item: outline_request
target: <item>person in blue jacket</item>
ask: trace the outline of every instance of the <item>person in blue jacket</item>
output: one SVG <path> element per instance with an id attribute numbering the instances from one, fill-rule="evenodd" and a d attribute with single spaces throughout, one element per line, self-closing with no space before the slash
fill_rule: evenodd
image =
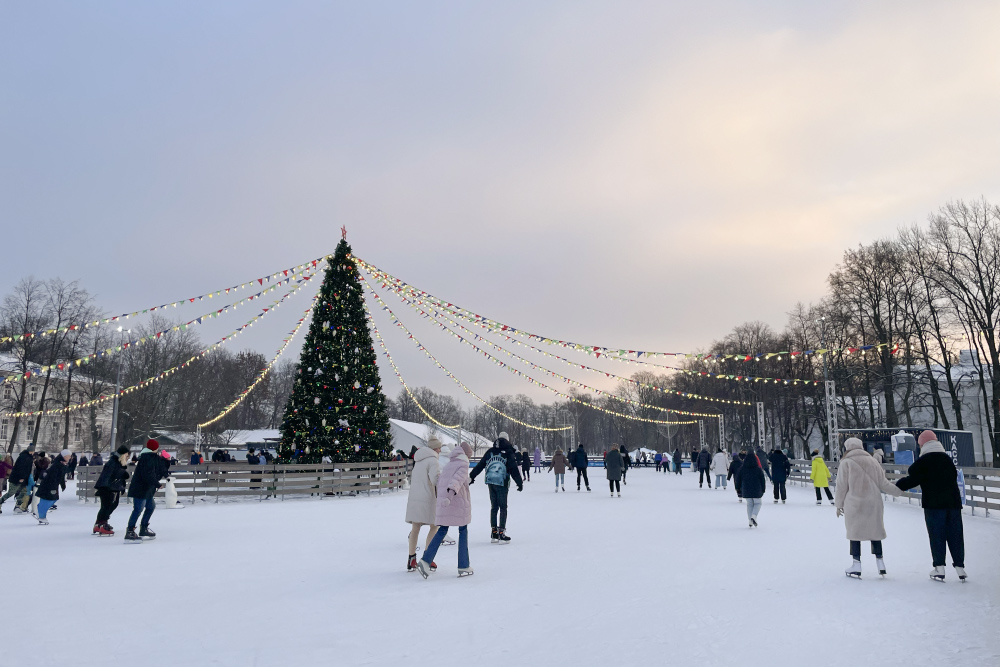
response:
<path id="1" fill-rule="evenodd" d="M 577 481 L 578 491 L 581 491 L 581 476 L 582 476 L 584 484 L 588 492 L 591 491 L 589 485 L 588 472 L 589 461 L 585 450 L 583 444 L 579 444 L 578 448 L 573 454 L 572 459 L 573 465 L 577 472 Z"/>
<path id="2" fill-rule="evenodd" d="M 758 526 L 756 519 L 763 503 L 761 501 L 766 485 L 765 476 L 758 457 L 755 452 L 750 450 L 736 474 L 735 484 L 741 491 L 742 497 L 747 501 L 747 512 L 750 528 Z"/>
<path id="3" fill-rule="evenodd" d="M 167 471 L 163 463 L 170 464 L 158 454 L 159 443 L 154 439 L 149 439 L 140 454 L 127 494 L 133 501 L 133 510 L 130 517 L 125 538 L 126 543 L 141 543 L 143 539 L 155 539 L 156 535 L 148 526 L 155 507 L 154 494 L 160 486 L 160 481 Z M 142 515 L 139 534 L 136 533 L 136 523 Z"/>

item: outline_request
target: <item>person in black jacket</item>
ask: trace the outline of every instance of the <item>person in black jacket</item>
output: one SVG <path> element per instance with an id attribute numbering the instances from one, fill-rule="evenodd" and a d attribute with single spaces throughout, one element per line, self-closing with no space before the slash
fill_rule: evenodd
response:
<path id="1" fill-rule="evenodd" d="M 672 458 L 674 469 L 675 474 L 680 475 L 682 474 L 682 455 L 678 447 L 673 453 Z"/>
<path id="2" fill-rule="evenodd" d="M 532 463 L 531 458 L 527 449 L 524 449 L 520 455 L 522 478 L 526 481 L 530 481 L 530 474 Z"/>
<path id="3" fill-rule="evenodd" d="M 699 472 L 699 488 L 702 488 L 704 479 L 707 478 L 708 484 L 708 488 L 712 488 L 710 467 L 712 458 L 706 447 L 701 449 L 696 458 L 697 468 Z"/>
<path id="4" fill-rule="evenodd" d="M 588 473 L 589 461 L 583 444 L 581 443 L 571 457 L 571 462 L 577 473 L 577 483 L 578 491 L 581 491 L 581 476 L 588 492 L 590 491 Z"/>
<path id="5" fill-rule="evenodd" d="M 775 504 L 779 503 L 779 494 L 781 503 L 786 503 L 786 481 L 791 469 L 791 464 L 787 456 L 781 449 L 774 449 L 768 456 L 771 466 L 771 476 L 773 487 L 773 495 Z"/>
<path id="6" fill-rule="evenodd" d="M 33 444 L 20 452 L 15 462 L 8 478 L 8 490 L 0 499 L 0 509 L 6 500 L 11 497 L 15 497 L 15 514 L 20 512 L 19 506 L 27 494 L 27 484 L 32 471 L 34 458 L 33 454 L 35 448 Z"/>
<path id="7" fill-rule="evenodd" d="M 160 480 L 166 473 L 169 463 L 158 454 L 159 443 L 154 439 L 149 439 L 141 452 L 127 493 L 128 497 L 133 499 L 133 510 L 130 517 L 125 538 L 127 543 L 134 543 L 141 542 L 143 538 L 150 539 L 155 539 L 156 534 L 149 528 L 149 521 L 155 508 L 154 495 L 160 485 Z M 135 528 L 141 514 L 140 533 L 136 534 Z"/>
<path id="8" fill-rule="evenodd" d="M 621 444 L 620 453 L 623 461 L 622 474 L 622 484 L 627 484 L 626 478 L 628 469 L 632 466 L 632 461 L 626 446 Z"/>
<path id="9" fill-rule="evenodd" d="M 48 525 L 47 514 L 48 510 L 53 507 L 59 498 L 59 489 L 65 490 L 66 461 L 70 458 L 70 450 L 63 450 L 61 456 L 56 457 L 52 463 L 43 467 L 39 477 L 36 481 L 35 495 L 38 499 L 38 512 L 37 517 L 39 525 Z"/>
<path id="10" fill-rule="evenodd" d="M 510 537 L 506 535 L 507 504 L 510 478 L 513 477 L 519 492 L 523 490 L 523 484 L 518 465 L 520 457 L 510 444 L 506 432 L 501 432 L 491 448 L 486 452 L 470 474 L 470 484 L 474 483 L 476 477 L 485 470 L 491 503 L 491 543 L 510 543 Z"/>
<path id="11" fill-rule="evenodd" d="M 71 454 L 66 462 L 66 478 L 71 480 L 75 478 L 75 472 L 79 461 L 77 456 L 75 452 Z"/>
<path id="12" fill-rule="evenodd" d="M 125 484 L 129 476 L 127 469 L 128 458 L 130 450 L 127 445 L 121 445 L 116 451 L 117 457 L 111 457 L 104 467 L 95 485 L 95 494 L 99 499 L 101 504 L 93 530 L 93 534 L 108 536 L 114 535 L 113 529 L 108 522 L 111 515 L 119 504 L 120 496 L 126 489 Z"/>
<path id="13" fill-rule="evenodd" d="M 746 450 L 740 450 L 740 452 L 735 456 L 730 464 L 727 479 L 734 479 L 734 487 L 737 493 L 739 502 L 742 502 L 743 497 L 741 487 L 735 480 L 742 466 L 746 456 Z"/>
<path id="14" fill-rule="evenodd" d="M 750 451 L 744 460 L 735 477 L 735 484 L 741 491 L 742 498 L 747 500 L 747 512 L 750 528 L 757 527 L 756 518 L 762 506 L 761 500 L 766 486 L 765 476 L 758 457 L 755 452 Z"/>
<path id="15" fill-rule="evenodd" d="M 921 486 L 921 504 L 924 511 L 934 568 L 930 574 L 931 579 L 943 582 L 945 577 L 946 547 L 951 554 L 954 567 L 961 581 L 966 581 L 967 577 L 964 567 L 964 536 L 961 495 L 958 486 L 958 471 L 951 458 L 932 431 L 926 429 L 918 438 L 920 457 L 908 468 L 907 476 L 896 481 L 896 486 L 904 491 Z"/>
<path id="16" fill-rule="evenodd" d="M 90 461 L 90 466 L 103 466 L 104 462 L 102 457 L 99 452 L 93 455 Z"/>

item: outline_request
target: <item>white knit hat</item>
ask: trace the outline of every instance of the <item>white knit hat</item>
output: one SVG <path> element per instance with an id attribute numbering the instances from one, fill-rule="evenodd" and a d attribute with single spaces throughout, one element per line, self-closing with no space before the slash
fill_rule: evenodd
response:
<path id="1" fill-rule="evenodd" d="M 500 439 L 509 440 L 509 436 L 508 436 L 507 432 L 503 431 L 505 432 L 500 432 L 499 437 Z"/>

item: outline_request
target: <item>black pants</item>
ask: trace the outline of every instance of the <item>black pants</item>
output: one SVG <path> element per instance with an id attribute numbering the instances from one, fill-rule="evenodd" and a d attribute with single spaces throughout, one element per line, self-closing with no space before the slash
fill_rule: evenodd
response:
<path id="1" fill-rule="evenodd" d="M 620 494 L 620 482 L 613 480 L 609 480 L 610 491 L 615 493 L 616 489 Z"/>
<path id="2" fill-rule="evenodd" d="M 705 469 L 699 468 L 699 486 L 703 485 L 703 481 L 707 478 L 709 488 L 712 488 L 711 478 L 711 474 L 709 469 Z"/>
<path id="3" fill-rule="evenodd" d="M 525 481 L 530 481 L 530 466 L 523 465 L 522 468 L 522 477 L 523 475 Z"/>
<path id="4" fill-rule="evenodd" d="M 850 543 L 850 552 L 854 560 L 860 560 L 861 542 L 852 540 Z M 871 548 L 873 555 L 881 559 L 883 554 L 881 541 L 871 541 Z"/>
<path id="5" fill-rule="evenodd" d="M 682 474 L 682 464 L 677 464 L 676 463 L 674 472 L 679 475 Z"/>
<path id="6" fill-rule="evenodd" d="M 120 493 L 112 491 L 108 489 L 96 489 L 96 495 L 100 500 L 101 504 L 96 521 L 97 524 L 101 524 L 106 523 L 119 504 Z"/>
<path id="7" fill-rule="evenodd" d="M 488 484 L 491 506 L 491 528 L 505 529 L 507 517 L 508 499 L 508 487 L 499 485 Z M 498 513 L 499 515 L 499 524 L 498 521 Z"/>
<path id="8" fill-rule="evenodd" d="M 817 502 L 822 500 L 821 492 L 821 488 L 825 492 L 828 499 L 832 501 L 833 500 L 833 496 L 830 491 L 829 487 L 815 487 L 816 496 Z"/>
<path id="9" fill-rule="evenodd" d="M 623 483 L 626 479 L 627 473 L 627 468 L 624 468 L 622 472 L 622 479 Z"/>
<path id="10" fill-rule="evenodd" d="M 779 493 L 782 501 L 786 500 L 786 481 L 780 481 L 780 482 L 772 480 L 773 488 L 773 495 L 775 500 L 779 500 Z"/>
<path id="11" fill-rule="evenodd" d="M 578 491 L 580 488 L 581 474 L 586 487 L 589 489 L 589 481 L 587 473 L 587 467 L 576 467 L 577 473 L 577 481 Z"/>
<path id="12" fill-rule="evenodd" d="M 954 567 L 964 567 L 964 533 L 961 509 L 940 510 L 936 509 L 924 509 L 925 521 L 928 533 L 934 566 L 946 566 L 946 545 L 951 554 Z"/>

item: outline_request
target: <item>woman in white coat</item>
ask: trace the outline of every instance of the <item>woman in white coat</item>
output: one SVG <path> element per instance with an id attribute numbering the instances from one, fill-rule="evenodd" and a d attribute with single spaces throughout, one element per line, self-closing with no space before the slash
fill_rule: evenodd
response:
<path id="1" fill-rule="evenodd" d="M 727 485 L 729 461 L 728 456 L 721 447 L 713 457 L 711 464 L 711 469 L 714 473 L 715 477 L 715 490 L 721 487 L 725 489 Z"/>
<path id="2" fill-rule="evenodd" d="M 845 452 L 838 470 L 835 504 L 838 516 L 845 516 L 846 531 L 853 560 L 852 565 L 844 572 L 850 577 L 861 578 L 860 541 L 871 541 L 872 552 L 876 557 L 880 575 L 886 575 L 881 542 L 886 536 L 883 519 L 884 509 L 882 493 L 899 496 L 901 491 L 887 480 L 882 466 L 865 450 L 861 441 L 856 438 L 849 438 L 845 443 Z"/>
<path id="3" fill-rule="evenodd" d="M 436 488 L 440 473 L 439 456 L 442 444 L 433 434 L 425 445 L 418 448 L 414 454 L 414 461 L 405 517 L 406 522 L 411 523 L 411 530 L 409 534 L 407 571 L 412 572 L 417 570 L 416 549 L 421 527 L 425 525 L 429 526 L 425 548 L 429 545 L 436 532 L 435 516 L 437 495 Z M 436 569 L 436 564 L 432 564 L 431 569 Z"/>

